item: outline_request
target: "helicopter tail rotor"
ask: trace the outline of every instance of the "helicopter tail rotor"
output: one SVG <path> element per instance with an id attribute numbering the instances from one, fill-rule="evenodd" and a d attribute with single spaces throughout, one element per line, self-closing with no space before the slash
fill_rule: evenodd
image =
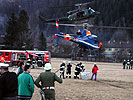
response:
<path id="1" fill-rule="evenodd" d="M 56 44 L 57 47 L 59 40 L 59 36 L 58 36 L 60 33 L 59 28 L 58 19 L 56 19 L 56 28 L 57 32 L 56 37 L 57 35 Z"/>
<path id="2" fill-rule="evenodd" d="M 102 44 L 102 42 L 100 42 L 99 45 L 99 50 L 101 48 Z"/>

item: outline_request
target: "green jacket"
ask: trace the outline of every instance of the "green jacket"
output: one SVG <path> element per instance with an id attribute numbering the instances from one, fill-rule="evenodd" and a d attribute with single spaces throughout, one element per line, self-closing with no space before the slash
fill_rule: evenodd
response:
<path id="1" fill-rule="evenodd" d="M 40 88 L 47 87 L 54 87 L 55 83 L 54 82 L 56 81 L 60 83 L 62 83 L 62 79 L 58 77 L 55 73 L 48 71 L 41 73 L 37 79 L 36 78 L 35 85 Z M 41 82 L 41 85 L 38 83 Z"/>
<path id="2" fill-rule="evenodd" d="M 24 72 L 18 76 L 18 95 L 21 96 L 32 96 L 32 95 L 34 91 L 34 82 L 32 76 L 26 72 Z"/>

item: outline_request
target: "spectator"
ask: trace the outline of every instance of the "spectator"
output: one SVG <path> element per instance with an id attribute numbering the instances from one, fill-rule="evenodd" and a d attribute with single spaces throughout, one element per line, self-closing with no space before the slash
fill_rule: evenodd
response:
<path id="1" fill-rule="evenodd" d="M 24 72 L 18 76 L 18 100 L 30 100 L 34 91 L 34 82 L 32 77 L 29 73 L 31 72 L 31 66 L 29 65 L 25 65 L 24 70 Z"/>
<path id="2" fill-rule="evenodd" d="M 19 66 L 16 72 L 17 76 L 19 76 L 22 72 L 23 74 L 24 66 L 24 62 L 20 62 L 19 65 Z"/>
<path id="3" fill-rule="evenodd" d="M 91 79 L 92 81 L 94 74 L 95 76 L 95 82 L 97 79 L 97 72 L 98 68 L 95 62 L 93 69 L 92 67 L 92 74 L 93 72 Z"/>
<path id="4" fill-rule="evenodd" d="M 16 73 L 12 72 L 9 72 L 8 69 L 9 64 L 7 64 L 1 63 L 0 66 L 0 74 L 1 72 L 0 81 L 0 100 L 17 100 L 17 94 L 18 82 Z"/>
<path id="5" fill-rule="evenodd" d="M 54 88 L 55 84 L 54 82 L 56 81 L 60 83 L 62 83 L 62 79 L 58 77 L 55 73 L 51 72 L 51 68 L 52 68 L 50 63 L 46 63 L 44 68 L 46 71 L 40 74 L 38 78 L 36 79 L 35 84 L 38 88 L 40 88 L 44 91 L 45 97 L 46 100 L 55 100 L 55 92 Z M 41 85 L 39 84 L 41 81 Z"/>

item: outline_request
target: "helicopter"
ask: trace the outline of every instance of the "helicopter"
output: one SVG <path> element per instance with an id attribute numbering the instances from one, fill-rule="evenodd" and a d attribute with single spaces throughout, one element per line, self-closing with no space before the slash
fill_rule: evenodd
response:
<path id="1" fill-rule="evenodd" d="M 75 4 L 76 8 L 77 7 L 79 8 L 68 12 L 67 11 L 67 15 L 68 16 L 59 18 L 58 19 L 61 23 L 61 21 L 65 22 L 63 21 L 68 22 L 73 22 L 78 21 L 87 20 L 91 18 L 93 18 L 100 14 L 100 12 L 96 11 L 93 9 L 89 7 L 88 9 L 82 9 L 82 6 L 87 5 L 91 3 L 94 3 L 92 2 L 87 2 L 89 3 Z M 54 19 L 47 19 L 47 20 L 40 14 L 39 16 L 40 20 L 44 22 L 45 23 L 47 23 L 56 22 L 56 18 Z"/>
<path id="2" fill-rule="evenodd" d="M 57 18 L 56 23 L 57 34 L 55 34 L 54 38 L 57 38 L 56 42 L 56 46 L 57 46 L 59 41 L 59 37 L 60 37 L 66 40 L 71 41 L 79 45 L 77 46 L 81 48 L 78 49 L 83 48 L 85 52 L 86 49 L 90 50 L 89 51 L 91 57 L 92 55 L 91 54 L 91 50 L 99 50 L 101 48 L 102 44 L 102 43 L 98 41 L 98 37 L 96 35 L 92 35 L 90 31 L 86 30 L 88 29 L 86 28 L 82 30 L 78 30 L 77 35 L 71 34 L 66 34 L 59 31 L 59 27 L 58 20 Z M 83 26 L 86 27 L 88 26 Z M 96 52 L 95 55 L 96 57 Z M 76 46 L 75 48 L 77 48 Z M 79 53 L 79 50 L 78 51 Z"/>

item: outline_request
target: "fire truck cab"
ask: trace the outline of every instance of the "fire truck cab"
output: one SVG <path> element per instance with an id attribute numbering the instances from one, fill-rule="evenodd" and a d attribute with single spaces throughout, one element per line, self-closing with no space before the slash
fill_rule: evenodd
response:
<path id="1" fill-rule="evenodd" d="M 3 57 L 5 58 L 5 62 L 10 64 L 10 66 L 14 66 L 18 65 L 18 64 L 20 61 L 27 62 L 28 58 L 29 59 L 32 61 L 32 65 L 37 64 L 39 68 L 40 67 L 41 67 L 45 65 L 45 63 L 51 62 L 51 55 L 49 51 L 41 51 L 27 50 L 22 51 L 24 50 L 0 50 L 0 58 Z"/>

